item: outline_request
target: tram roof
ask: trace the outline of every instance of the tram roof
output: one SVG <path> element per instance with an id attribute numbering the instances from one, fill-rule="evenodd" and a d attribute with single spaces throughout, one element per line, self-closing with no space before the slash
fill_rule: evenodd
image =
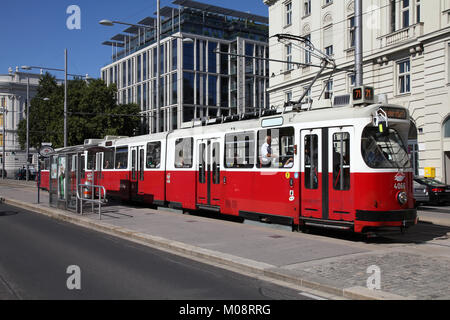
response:
<path id="1" fill-rule="evenodd" d="M 92 144 L 88 145 L 79 145 L 56 149 L 54 153 L 52 154 L 71 154 L 78 153 L 86 151 L 94 152 L 94 153 L 98 152 L 102 152 L 106 150 L 106 148 L 98 145 L 99 144 Z"/>
<path id="2" fill-rule="evenodd" d="M 321 122 L 337 121 L 343 125 L 349 125 L 360 119 L 365 119 L 369 120 L 377 109 L 383 106 L 388 107 L 405 108 L 399 105 L 383 104 L 373 104 L 368 106 L 356 106 L 350 105 L 339 107 L 333 107 L 321 108 L 298 112 L 294 111 L 281 114 L 276 114 L 259 118 L 229 122 L 218 124 L 202 126 L 197 126 L 179 129 L 173 131 L 161 133 L 156 133 L 139 136 L 113 139 L 109 139 L 104 141 L 114 141 L 113 145 L 117 146 L 136 143 L 163 140 L 168 136 L 172 138 L 183 137 L 187 135 L 195 135 L 210 134 L 228 132 L 234 132 L 244 130 L 249 130 L 262 127 L 261 122 L 266 119 L 283 117 L 283 126 L 298 123 L 309 123 L 320 126 Z"/>

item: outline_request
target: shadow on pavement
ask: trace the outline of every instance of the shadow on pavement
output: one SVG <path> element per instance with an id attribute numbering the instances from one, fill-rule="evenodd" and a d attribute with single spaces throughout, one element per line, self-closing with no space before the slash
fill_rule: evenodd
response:
<path id="1" fill-rule="evenodd" d="M 335 230 L 330 230 L 318 228 L 309 228 L 307 232 L 311 234 L 344 240 L 369 243 L 374 244 L 419 244 L 434 240 L 440 239 L 444 240 L 450 237 L 446 234 L 450 234 L 450 227 L 437 225 L 421 222 L 415 226 L 408 229 L 403 233 L 399 229 L 391 231 L 382 231 L 369 236 L 364 234 L 355 234 L 347 231 Z"/>

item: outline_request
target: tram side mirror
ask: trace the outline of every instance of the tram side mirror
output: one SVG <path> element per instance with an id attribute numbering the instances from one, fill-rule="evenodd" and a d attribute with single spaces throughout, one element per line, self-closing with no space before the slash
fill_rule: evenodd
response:
<path id="1" fill-rule="evenodd" d="M 378 124 L 378 132 L 380 136 L 385 136 L 389 134 L 389 129 L 386 121 L 380 121 Z"/>

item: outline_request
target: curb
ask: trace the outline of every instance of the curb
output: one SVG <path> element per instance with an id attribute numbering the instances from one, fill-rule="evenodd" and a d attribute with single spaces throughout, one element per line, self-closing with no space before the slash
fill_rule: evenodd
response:
<path id="1" fill-rule="evenodd" d="M 269 264 L 214 251 L 159 237 L 108 224 L 100 221 L 96 221 L 86 217 L 70 214 L 58 209 L 43 207 L 36 204 L 32 204 L 21 201 L 1 198 L 0 202 L 45 215 L 50 218 L 70 223 L 93 230 L 115 236 L 130 241 L 149 246 L 153 248 L 195 259 L 205 263 L 227 266 L 243 272 L 265 277 L 290 284 L 308 288 L 349 299 L 362 300 L 408 300 L 410 298 L 389 293 L 377 290 L 372 290 L 362 287 L 339 288 L 335 287 L 315 281 L 294 276 L 273 270 L 274 266 Z"/>

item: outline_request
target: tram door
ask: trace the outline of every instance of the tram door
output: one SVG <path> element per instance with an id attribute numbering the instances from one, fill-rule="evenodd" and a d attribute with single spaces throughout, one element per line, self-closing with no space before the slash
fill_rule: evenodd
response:
<path id="1" fill-rule="evenodd" d="M 354 206 L 354 202 L 353 193 L 351 188 L 350 169 L 351 158 L 350 155 L 351 145 L 353 138 L 353 127 L 343 127 L 339 128 L 330 128 L 328 137 L 329 141 L 329 163 L 328 167 L 329 177 L 328 191 L 329 213 L 329 220 L 343 220 L 352 221 L 354 217 L 351 217 L 352 209 Z"/>
<path id="2" fill-rule="evenodd" d="M 143 189 L 144 175 L 145 153 L 144 146 L 137 146 L 133 147 L 130 147 L 131 155 L 131 164 L 130 187 L 130 192 L 131 192 L 130 196 L 133 197 L 144 194 Z"/>
<path id="3" fill-rule="evenodd" d="M 301 146 L 300 150 L 302 151 L 301 158 L 301 217 L 318 218 L 323 218 L 327 217 L 327 213 L 323 214 L 323 205 L 322 200 L 323 194 L 322 163 L 323 154 L 322 145 L 322 129 L 313 129 L 309 130 L 301 130 Z"/>
<path id="4" fill-rule="evenodd" d="M 220 152 L 220 143 L 218 139 L 203 139 L 197 141 L 198 158 L 197 183 L 197 204 L 212 206 L 218 206 L 220 203 L 220 163 L 221 159 Z"/>

